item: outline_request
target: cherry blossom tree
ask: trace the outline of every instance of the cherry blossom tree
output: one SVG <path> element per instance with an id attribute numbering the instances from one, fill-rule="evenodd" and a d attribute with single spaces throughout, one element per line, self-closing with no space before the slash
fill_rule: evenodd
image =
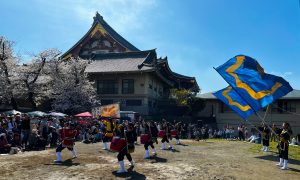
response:
<path id="1" fill-rule="evenodd" d="M 4 37 L 0 37 L 0 49 L 1 47 L 0 54 L 0 102 L 5 104 L 6 103 L 11 104 L 14 109 L 18 109 L 18 104 L 17 104 L 15 92 L 18 92 L 18 83 L 16 82 L 17 76 L 17 72 L 19 59 L 18 57 L 14 55 L 13 48 L 13 42 L 8 40 Z"/>
<path id="2" fill-rule="evenodd" d="M 50 96 L 51 88 L 51 84 L 48 83 L 52 80 L 51 79 L 49 75 L 45 69 L 45 65 L 50 61 L 52 61 L 57 58 L 57 56 L 61 53 L 56 49 L 48 49 L 43 51 L 38 54 L 33 56 L 33 58 L 28 64 L 24 65 L 19 68 L 19 84 L 23 87 L 20 92 L 22 93 L 22 94 L 30 104 L 33 110 L 36 110 L 38 105 L 44 101 Z"/>
<path id="3" fill-rule="evenodd" d="M 99 105 L 99 102 L 96 91 L 93 85 L 93 82 L 89 82 L 88 76 L 85 72 L 85 69 L 89 61 L 78 58 L 72 58 L 66 61 L 61 61 L 60 63 L 52 62 L 53 94 L 53 108 L 58 111 L 64 112 L 69 114 L 73 114 L 85 111 L 90 111 L 93 106 Z"/>

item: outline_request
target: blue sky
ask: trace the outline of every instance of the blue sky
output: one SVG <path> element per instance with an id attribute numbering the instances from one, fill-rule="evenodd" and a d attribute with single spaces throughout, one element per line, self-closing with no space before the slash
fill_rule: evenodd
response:
<path id="1" fill-rule="evenodd" d="M 226 83 L 213 69 L 237 54 L 244 54 L 257 59 L 266 72 L 284 77 L 296 89 L 300 89 L 300 11 L 299 0 L 253 0 L 249 1 L 235 0 L 191 0 L 185 1 L 163 0 L 88 0 L 53 0 L 49 1 L 35 0 L 1 0 L 0 5 L 1 9 L 0 14 L 0 35 L 6 36 L 8 39 L 16 42 L 15 51 L 27 59 L 29 54 L 36 53 L 47 48 L 57 48 L 64 52 L 76 43 L 87 31 L 91 25 L 96 11 L 98 11 L 110 25 L 126 39 L 140 49 L 145 50 L 157 48 L 158 56 L 167 56 L 172 70 L 185 75 L 196 77 L 203 93 L 218 90 L 225 87 Z"/>

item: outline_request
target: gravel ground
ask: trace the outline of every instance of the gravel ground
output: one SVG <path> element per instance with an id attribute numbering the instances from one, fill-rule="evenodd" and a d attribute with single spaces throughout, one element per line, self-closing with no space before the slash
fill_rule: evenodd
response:
<path id="1" fill-rule="evenodd" d="M 144 149 L 142 145 L 137 145 L 135 151 L 132 155 L 136 165 L 133 171 L 120 175 L 116 174 L 116 170 L 118 170 L 117 153 L 102 150 L 102 143 L 90 144 L 76 143 L 75 147 L 78 153 L 78 159 L 71 160 L 71 154 L 67 150 L 63 150 L 62 157 L 64 161 L 60 166 L 53 163 L 55 156 L 55 149 L 50 149 L 43 151 L 36 151 L 21 153 L 14 155 L 0 155 L 0 179 L 77 179 L 190 179 L 261 179 L 294 179 L 299 179 L 300 175 L 300 162 L 295 160 L 289 165 L 290 169 L 285 171 L 280 170 L 276 165 L 278 159 L 274 152 L 265 153 L 261 152 L 253 153 L 249 151 L 252 145 L 248 143 L 244 142 L 213 140 L 209 140 L 206 142 L 199 141 L 184 140 L 182 145 L 173 145 L 174 150 L 170 151 L 165 151 L 159 150 L 159 146 L 156 145 L 158 154 L 157 156 L 147 160 L 143 159 Z M 126 167 L 128 167 L 128 161 L 125 159 Z"/>

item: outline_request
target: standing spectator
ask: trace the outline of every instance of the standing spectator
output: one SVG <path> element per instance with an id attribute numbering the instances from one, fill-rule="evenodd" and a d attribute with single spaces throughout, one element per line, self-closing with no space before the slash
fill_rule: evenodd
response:
<path id="1" fill-rule="evenodd" d="M 13 121 L 13 117 L 10 117 L 8 123 L 7 131 L 8 130 L 10 132 L 13 130 L 15 125 Z"/>
<path id="2" fill-rule="evenodd" d="M 225 136 L 228 141 L 230 138 L 230 128 L 228 127 L 226 127 L 225 132 Z"/>
<path id="3" fill-rule="evenodd" d="M 191 139 L 194 135 L 192 129 L 193 131 L 193 127 L 191 123 L 190 122 L 187 128 L 188 134 L 188 138 Z"/>
<path id="4" fill-rule="evenodd" d="M 212 129 L 213 128 L 209 128 L 208 132 L 209 136 L 209 138 L 213 138 L 214 132 Z"/>
<path id="5" fill-rule="evenodd" d="M 247 128 L 248 127 L 245 127 L 244 134 L 244 138 L 247 139 L 249 138 L 249 132 Z"/>
<path id="6" fill-rule="evenodd" d="M 55 128 L 53 127 L 49 127 L 50 139 L 50 147 L 56 147 L 57 145 L 59 135 L 58 134 Z"/>
<path id="7" fill-rule="evenodd" d="M 238 128 L 238 138 L 241 142 L 242 140 L 245 141 L 244 132 L 244 127 L 241 125 L 239 125 Z"/>
<path id="8" fill-rule="evenodd" d="M 25 115 L 21 122 L 21 132 L 23 137 L 22 140 L 22 144 L 24 149 L 26 148 L 28 141 L 30 133 L 30 120 L 29 116 Z"/>
<path id="9" fill-rule="evenodd" d="M 263 142 L 263 146 L 262 151 L 267 152 L 269 151 L 269 146 L 270 134 L 270 130 L 267 125 L 263 123 L 262 125 L 263 126 L 258 129 L 261 131 L 261 137 Z"/>

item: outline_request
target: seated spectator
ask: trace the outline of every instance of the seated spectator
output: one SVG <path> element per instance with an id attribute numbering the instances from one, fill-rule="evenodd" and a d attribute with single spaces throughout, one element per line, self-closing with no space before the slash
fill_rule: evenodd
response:
<path id="1" fill-rule="evenodd" d="M 6 134 L 2 133 L 1 135 L 0 133 L 0 154 L 8 154 L 10 152 L 11 148 L 11 144 L 8 144 L 8 142 L 6 138 Z"/>
<path id="2" fill-rule="evenodd" d="M 201 136 L 201 132 L 197 129 L 195 127 L 194 132 L 194 134 L 193 134 L 196 141 L 199 141 Z"/>
<path id="3" fill-rule="evenodd" d="M 21 149 L 22 149 L 21 139 L 21 135 L 18 133 L 14 133 L 12 143 L 11 142 L 12 147 L 17 147 Z"/>
<path id="4" fill-rule="evenodd" d="M 33 129 L 29 136 L 29 140 L 28 138 L 29 142 L 29 149 L 33 149 L 31 150 L 35 149 L 38 139 L 38 133 L 36 129 Z"/>
<path id="5" fill-rule="evenodd" d="M 255 143 L 256 140 L 259 139 L 259 136 L 257 136 L 254 134 L 253 134 L 246 140 L 249 141 L 251 143 Z"/>
<path id="6" fill-rule="evenodd" d="M 218 138 L 223 138 L 223 131 L 221 130 L 219 130 L 217 134 Z"/>
<path id="7" fill-rule="evenodd" d="M 293 137 L 291 141 L 291 144 L 289 145 L 298 145 L 297 141 L 295 137 Z"/>
<path id="8" fill-rule="evenodd" d="M 5 133 L 3 134 L 7 134 L 7 129 L 6 131 L 7 125 L 5 122 L 2 122 L 0 128 L 0 134 Z"/>
<path id="9" fill-rule="evenodd" d="M 39 134 L 37 137 L 37 143 L 35 149 L 36 150 L 45 150 L 46 148 L 47 143 L 48 141 L 41 136 Z"/>
<path id="10" fill-rule="evenodd" d="M 90 129 L 86 128 L 86 129 L 83 136 L 83 141 L 82 142 L 87 144 L 91 143 L 90 138 L 91 138 L 90 135 Z"/>

